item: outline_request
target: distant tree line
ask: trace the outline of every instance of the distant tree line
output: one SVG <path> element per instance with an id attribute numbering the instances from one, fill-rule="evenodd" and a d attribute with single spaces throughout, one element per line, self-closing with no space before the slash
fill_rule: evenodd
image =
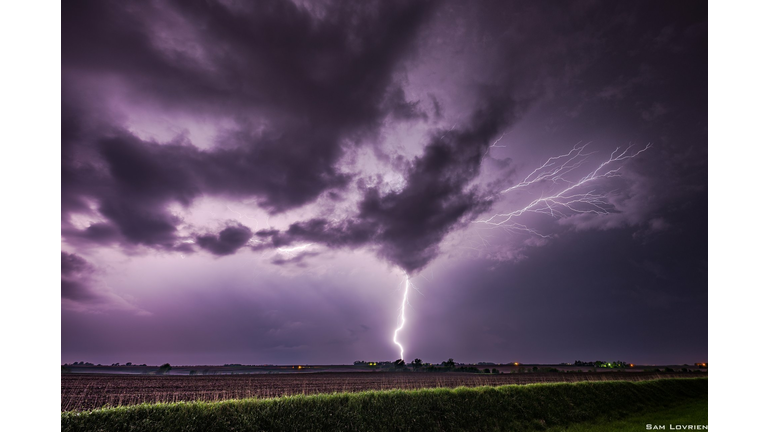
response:
<path id="1" fill-rule="evenodd" d="M 485 373 L 498 374 L 502 373 L 497 368 L 481 370 L 475 366 L 457 365 L 454 359 L 451 358 L 438 364 L 434 364 L 424 363 L 420 358 L 416 358 L 408 364 L 402 359 L 398 359 L 394 361 L 355 361 L 354 366 L 362 366 L 375 367 L 382 370 L 402 372 L 410 371 L 417 372 L 454 372 L 477 373 Z M 495 365 L 495 363 L 483 363 L 483 365 Z"/>
<path id="2" fill-rule="evenodd" d="M 575 366 L 582 366 L 600 368 L 625 368 L 629 367 L 629 364 L 623 361 L 606 362 L 604 361 L 584 362 L 577 359 L 574 363 Z"/>
<path id="3" fill-rule="evenodd" d="M 86 362 L 80 361 L 79 362 L 75 362 L 71 364 L 65 364 L 65 366 L 102 366 L 102 364 L 98 364 L 94 365 L 94 364 L 90 362 Z M 132 362 L 128 362 L 123 365 L 122 365 L 118 362 L 119 363 L 114 363 L 110 364 L 111 367 L 126 366 L 142 366 L 146 368 L 147 364 L 133 364 Z"/>

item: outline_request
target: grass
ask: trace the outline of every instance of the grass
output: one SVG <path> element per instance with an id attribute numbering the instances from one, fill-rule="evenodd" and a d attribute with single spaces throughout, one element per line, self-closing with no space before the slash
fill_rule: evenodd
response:
<path id="1" fill-rule="evenodd" d="M 624 419 L 611 421 L 601 419 L 596 421 L 581 423 L 549 429 L 553 432 L 603 432 L 642 431 L 647 430 L 646 425 L 666 426 L 665 430 L 674 430 L 668 425 L 708 425 L 708 399 L 704 398 L 685 402 L 679 405 L 662 410 L 645 412 L 640 414 L 632 415 Z"/>
<path id="2" fill-rule="evenodd" d="M 293 396 L 270 399 L 249 399 L 213 402 L 146 404 L 80 412 L 65 412 L 61 414 L 61 431 L 281 431 L 285 430 L 298 431 L 518 431 L 545 430 L 599 420 L 605 424 L 636 414 L 658 411 L 668 406 L 705 399 L 707 394 L 707 378 L 671 379 L 640 382 L 622 381 L 519 385 L 468 388 L 376 391 L 305 396 Z"/>

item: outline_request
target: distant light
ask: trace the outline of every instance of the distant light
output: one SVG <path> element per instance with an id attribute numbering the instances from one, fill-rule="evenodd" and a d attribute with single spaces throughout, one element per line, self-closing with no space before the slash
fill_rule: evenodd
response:
<path id="1" fill-rule="evenodd" d="M 309 243 L 307 244 L 301 245 L 293 247 L 285 247 L 277 248 L 276 250 L 281 253 L 288 254 L 299 251 L 303 251 L 314 244 Z"/>
<path id="2" fill-rule="evenodd" d="M 515 366 L 519 366 L 519 363 L 517 362 L 514 363 Z"/>
<path id="3" fill-rule="evenodd" d="M 631 364 L 628 366 L 633 367 L 634 367 L 634 364 Z"/>

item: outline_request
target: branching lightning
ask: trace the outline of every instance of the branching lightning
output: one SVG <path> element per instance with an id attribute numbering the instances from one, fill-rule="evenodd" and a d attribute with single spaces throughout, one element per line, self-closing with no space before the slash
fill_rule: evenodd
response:
<path id="1" fill-rule="evenodd" d="M 503 190 L 499 193 L 504 194 L 538 183 L 547 182 L 557 185 L 562 183 L 565 187 L 558 192 L 548 195 L 543 195 L 519 209 L 506 213 L 498 213 L 485 219 L 477 220 L 473 223 L 487 224 L 513 231 L 525 231 L 543 237 L 547 237 L 512 219 L 527 213 L 542 213 L 557 218 L 579 213 L 608 214 L 612 207 L 605 193 L 597 193 L 594 189 L 583 191 L 584 187 L 599 180 L 618 176 L 622 165 L 614 166 L 618 163 L 637 156 L 650 148 L 650 143 L 640 150 L 632 152 L 630 146 L 623 150 L 618 148 L 612 152 L 611 156 L 592 171 L 577 181 L 572 181 L 565 178 L 567 174 L 581 167 L 593 153 L 584 151 L 588 144 L 574 146 L 568 153 L 550 158 L 519 183 Z"/>
<path id="2" fill-rule="evenodd" d="M 567 153 L 550 158 L 517 184 L 500 191 L 500 194 L 505 194 L 541 183 L 549 183 L 560 188 L 548 194 L 543 194 L 519 209 L 504 213 L 497 213 L 485 219 L 472 221 L 473 223 L 488 225 L 508 231 L 523 231 L 544 238 L 550 237 L 512 219 L 527 213 L 537 213 L 546 214 L 554 218 L 560 218 L 576 214 L 606 214 L 612 212 L 613 206 L 608 200 L 608 194 L 597 192 L 596 188 L 586 189 L 600 180 L 620 176 L 621 162 L 634 158 L 650 148 L 651 143 L 636 151 L 632 151 L 632 144 L 624 149 L 616 148 L 609 157 L 581 178 L 575 181 L 567 179 L 567 175 L 584 166 L 587 161 L 595 152 L 586 152 L 589 143 L 576 145 Z M 399 326 L 394 330 L 393 341 L 400 349 L 400 359 L 405 361 L 404 348 L 397 338 L 398 334 L 404 327 L 406 322 L 405 313 L 410 284 L 410 277 L 406 274 L 406 281 L 399 317 Z M 501 136 L 488 149 L 498 146 Z"/>
<path id="3" fill-rule="evenodd" d="M 504 132 L 496 141 L 495 141 L 489 146 L 484 155 L 485 157 L 490 152 L 491 148 L 504 148 L 507 146 L 502 146 L 496 145 L 504 138 L 505 134 Z"/>
<path id="4" fill-rule="evenodd" d="M 405 312 L 410 282 L 409 276 L 406 273 L 405 290 L 403 296 L 399 319 L 399 327 L 395 329 L 393 337 L 393 342 L 399 347 L 400 351 L 400 359 L 405 360 L 404 353 L 404 349 L 402 345 L 398 342 L 397 338 L 398 332 L 403 329 L 406 321 L 405 316 Z"/>

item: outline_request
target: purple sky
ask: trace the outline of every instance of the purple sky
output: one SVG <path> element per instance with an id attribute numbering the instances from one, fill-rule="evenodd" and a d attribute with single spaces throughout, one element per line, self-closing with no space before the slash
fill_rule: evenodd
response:
<path id="1" fill-rule="evenodd" d="M 538 1 L 396 2 L 223 1 L 67 2 L 62 5 L 61 104 L 61 362 L 177 364 L 350 363 L 355 360 L 395 360 L 400 353 L 391 336 L 398 323 L 406 271 L 414 285 L 400 337 L 408 360 L 559 362 L 602 359 L 654 364 L 707 362 L 707 4 L 700 2 L 570 2 L 550 6 Z M 634 154 L 653 145 L 635 157 L 609 164 L 600 174 L 618 168 L 615 176 L 599 177 L 568 195 L 592 193 L 600 202 L 535 207 L 501 227 L 477 222 L 524 208 L 538 198 L 555 194 L 597 169 L 617 147 Z M 506 193 L 549 159 L 588 142 L 582 158 L 563 176 Z"/>

